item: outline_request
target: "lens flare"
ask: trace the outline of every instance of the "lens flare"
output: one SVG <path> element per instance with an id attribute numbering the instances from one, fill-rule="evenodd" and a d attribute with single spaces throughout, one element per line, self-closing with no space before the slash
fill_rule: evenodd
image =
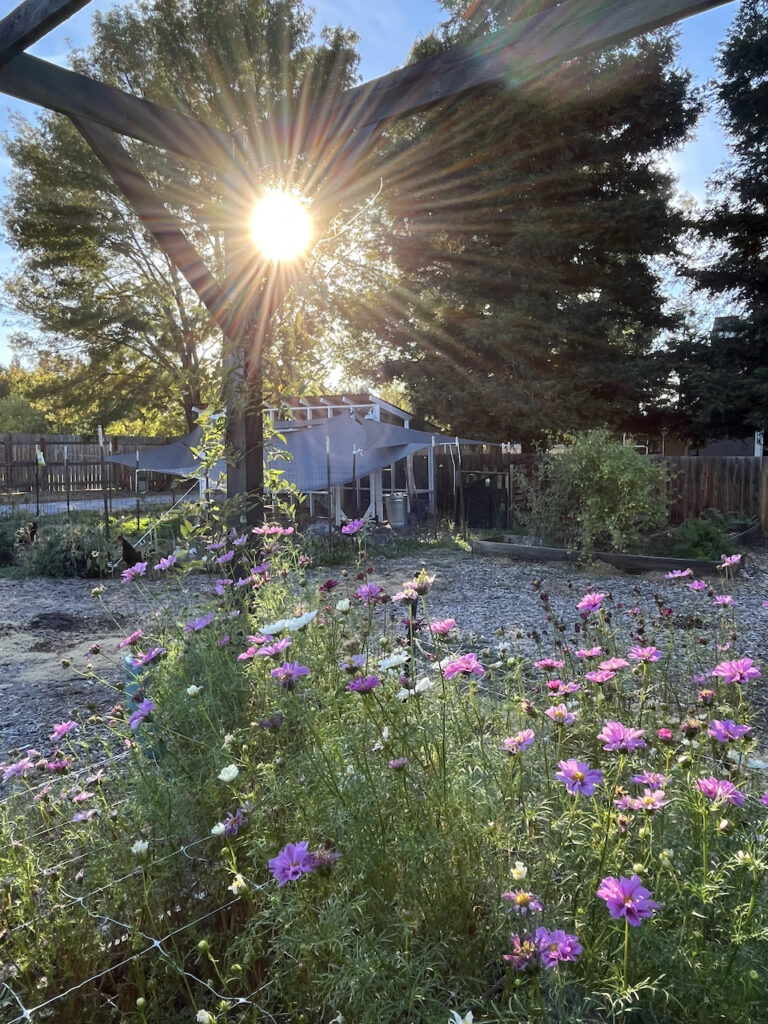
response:
<path id="1" fill-rule="evenodd" d="M 265 193 L 255 206 L 251 219 L 251 234 L 254 242 L 264 257 L 274 262 L 290 261 L 299 257 L 308 250 L 312 237 L 312 223 L 305 202 L 294 193 L 279 189 L 274 189 Z"/>

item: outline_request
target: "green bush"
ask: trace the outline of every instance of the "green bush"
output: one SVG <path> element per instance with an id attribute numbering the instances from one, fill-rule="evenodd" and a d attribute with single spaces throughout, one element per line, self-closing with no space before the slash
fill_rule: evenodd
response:
<path id="1" fill-rule="evenodd" d="M 31 575 L 59 578 L 69 577 L 94 578 L 106 575 L 108 562 L 110 558 L 110 547 L 100 526 L 41 528 L 34 543 L 26 554 L 26 568 Z"/>
<path id="2" fill-rule="evenodd" d="M 743 531 L 753 524 L 745 517 L 725 514 L 716 509 L 708 509 L 699 517 L 685 520 L 681 525 L 652 539 L 647 546 L 648 553 L 675 557 L 708 560 L 717 560 L 724 554 L 732 554 L 736 549 L 734 542 L 734 534 Z"/>
<path id="3" fill-rule="evenodd" d="M 667 522 L 666 469 L 618 442 L 604 429 L 597 429 L 569 439 L 563 450 L 543 453 L 531 477 L 518 476 L 517 485 L 523 493 L 528 510 L 523 520 L 529 532 L 549 543 L 564 545 L 589 557 L 598 549 L 625 551 L 643 531 L 660 528 Z"/>

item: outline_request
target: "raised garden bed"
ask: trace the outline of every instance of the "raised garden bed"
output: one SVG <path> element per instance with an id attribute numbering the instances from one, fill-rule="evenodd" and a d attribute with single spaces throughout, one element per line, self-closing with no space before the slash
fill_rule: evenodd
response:
<path id="1" fill-rule="evenodd" d="M 690 568 L 695 576 L 718 575 L 718 569 L 721 559 L 713 560 L 687 559 L 664 556 L 656 556 L 611 552 L 595 552 L 593 558 L 632 573 L 681 570 Z M 474 553 L 516 558 L 532 561 L 562 561 L 577 562 L 581 560 L 579 554 L 566 549 L 529 543 L 521 543 L 519 538 L 513 535 L 502 535 L 496 538 L 474 541 L 472 547 Z M 732 567 L 733 572 L 738 572 L 745 562 L 743 557 L 741 562 Z M 746 540 L 754 532 L 750 530 L 736 538 Z"/>

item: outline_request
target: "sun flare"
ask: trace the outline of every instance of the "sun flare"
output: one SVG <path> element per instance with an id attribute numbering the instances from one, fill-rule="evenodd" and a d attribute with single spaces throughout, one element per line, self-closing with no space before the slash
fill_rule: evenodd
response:
<path id="1" fill-rule="evenodd" d="M 254 242 L 265 258 L 274 262 L 289 261 L 297 258 L 308 250 L 312 237 L 312 221 L 305 203 L 296 193 L 274 188 L 263 195 L 254 208 L 251 220 L 251 234 Z"/>

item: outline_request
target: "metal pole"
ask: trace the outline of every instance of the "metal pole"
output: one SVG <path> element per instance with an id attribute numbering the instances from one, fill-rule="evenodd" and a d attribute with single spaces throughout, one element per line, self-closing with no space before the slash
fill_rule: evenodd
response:
<path id="1" fill-rule="evenodd" d="M 39 460 L 40 450 L 38 444 L 35 447 L 35 488 L 36 510 L 36 514 L 39 518 L 40 512 L 39 489 Z"/>
<path id="2" fill-rule="evenodd" d="M 67 514 L 69 519 L 71 515 L 70 496 L 70 474 L 68 458 L 68 447 L 65 443 L 63 450 L 64 458 L 64 466 L 65 488 L 66 492 Z"/>
<path id="3" fill-rule="evenodd" d="M 104 434 L 102 426 L 98 425 L 98 440 L 100 452 L 101 476 L 101 480 L 103 500 L 105 539 L 110 540 L 108 496 L 105 484 L 105 475 L 106 469 L 104 443 Z"/>
<path id="4" fill-rule="evenodd" d="M 140 511 L 139 480 L 138 476 L 139 472 L 140 452 L 136 449 L 135 476 L 136 510 L 136 526 L 137 534 L 140 533 Z"/>

